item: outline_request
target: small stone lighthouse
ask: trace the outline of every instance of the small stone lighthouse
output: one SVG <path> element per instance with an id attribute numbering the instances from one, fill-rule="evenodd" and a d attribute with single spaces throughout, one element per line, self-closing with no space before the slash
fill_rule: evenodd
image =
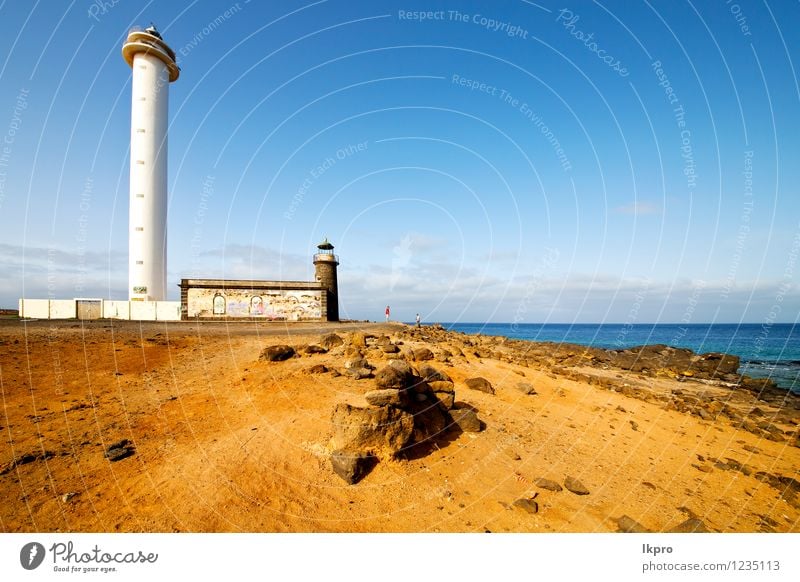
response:
<path id="1" fill-rule="evenodd" d="M 337 268 L 339 264 L 338 256 L 333 253 L 334 246 L 326 239 L 317 246 L 319 252 L 314 255 L 315 275 L 316 280 L 322 284 L 327 290 L 327 321 L 339 321 Z"/>

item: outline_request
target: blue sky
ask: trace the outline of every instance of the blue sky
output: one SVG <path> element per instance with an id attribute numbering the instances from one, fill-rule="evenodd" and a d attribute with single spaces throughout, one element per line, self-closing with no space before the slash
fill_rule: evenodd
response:
<path id="1" fill-rule="evenodd" d="M 800 248 L 798 34 L 800 6 L 793 2 L 441 2 L 324 1 L 240 2 L 1 2 L 0 13 L 0 305 L 14 307 L 18 297 L 125 297 L 127 269 L 128 154 L 131 74 L 119 51 L 129 28 L 154 22 L 178 55 L 182 76 L 170 86 L 168 275 L 173 299 L 180 277 L 312 279 L 314 245 L 327 235 L 339 255 L 342 317 L 379 320 L 387 303 L 397 319 L 411 320 L 417 311 L 428 321 L 607 322 L 795 322 L 800 312 Z"/>

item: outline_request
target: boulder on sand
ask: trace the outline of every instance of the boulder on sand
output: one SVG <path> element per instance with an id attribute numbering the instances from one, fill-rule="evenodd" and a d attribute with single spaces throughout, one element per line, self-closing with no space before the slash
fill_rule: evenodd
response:
<path id="1" fill-rule="evenodd" d="M 285 345 L 276 345 L 274 346 L 269 346 L 263 349 L 259 358 L 261 360 L 273 362 L 287 360 L 295 355 L 295 350 L 291 346 Z"/>
<path id="2" fill-rule="evenodd" d="M 495 394 L 495 391 L 491 383 L 487 380 L 481 377 L 474 378 L 470 378 L 465 380 L 465 384 L 471 389 L 484 392 L 490 394 Z"/>
<path id="3" fill-rule="evenodd" d="M 414 417 L 410 414 L 395 407 L 363 408 L 356 407 L 346 404 L 337 404 L 332 414 L 333 433 L 332 448 L 373 454 L 379 457 L 392 457 L 410 442 L 414 431 Z"/>

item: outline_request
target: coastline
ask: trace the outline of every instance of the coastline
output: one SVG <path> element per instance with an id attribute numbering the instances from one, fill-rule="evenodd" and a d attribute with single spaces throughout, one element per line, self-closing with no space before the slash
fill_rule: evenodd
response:
<path id="1" fill-rule="evenodd" d="M 467 335 L 423 325 L 420 330 L 400 324 L 256 325 L 73 323 L 53 326 L 51 322 L 0 324 L 5 415 L 1 423 L 7 445 L 0 455 L 0 493 L 11 501 L 0 510 L 4 531 L 148 531 L 557 532 L 669 531 L 690 521 L 710 532 L 800 532 L 798 398 L 778 395 L 762 384 L 730 381 L 734 362 L 721 358 L 696 360 L 679 350 L 651 349 L 645 354 L 610 354 L 596 348 Z M 375 378 L 354 378 L 344 365 L 355 349 L 379 372 L 391 359 L 404 359 L 418 370 L 424 363 L 444 372 L 454 381 L 456 402 L 473 409 L 485 427 L 481 432 L 443 432 L 424 446 L 381 461 L 356 485 L 348 485 L 331 470 L 332 409 L 340 405 L 364 407 L 364 395 L 375 388 Z M 291 344 L 298 355 L 284 361 L 264 362 L 258 358 L 266 347 Z M 541 488 L 542 478 L 562 485 L 567 477 L 580 481 L 590 493 L 583 495 Z M 114 463 L 103 456 L 109 445 L 124 438 L 133 443 L 132 455 Z M 332 331 L 345 341 L 322 354 L 304 351 Z M 493 394 L 467 388 L 467 379 L 482 377 L 493 385 Z M 520 510 L 519 499 L 536 499 L 537 513 Z M 420 348 L 430 349 L 432 359 L 417 359 Z M 384 336 L 399 351 L 383 352 Z M 310 371 L 321 364 L 327 372 Z"/>

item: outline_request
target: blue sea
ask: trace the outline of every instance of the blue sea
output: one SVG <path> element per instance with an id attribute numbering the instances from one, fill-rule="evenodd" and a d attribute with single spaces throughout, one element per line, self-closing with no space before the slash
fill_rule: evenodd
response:
<path id="1" fill-rule="evenodd" d="M 514 339 L 578 344 L 600 348 L 621 349 L 650 344 L 662 344 L 691 349 L 697 353 L 720 352 L 739 356 L 741 361 L 739 372 L 755 378 L 771 378 L 777 385 L 800 395 L 800 325 L 788 324 L 696 324 L 692 325 L 670 324 L 512 324 L 494 323 L 488 324 L 452 323 L 443 325 L 450 330 L 472 334 L 503 336 Z"/>

